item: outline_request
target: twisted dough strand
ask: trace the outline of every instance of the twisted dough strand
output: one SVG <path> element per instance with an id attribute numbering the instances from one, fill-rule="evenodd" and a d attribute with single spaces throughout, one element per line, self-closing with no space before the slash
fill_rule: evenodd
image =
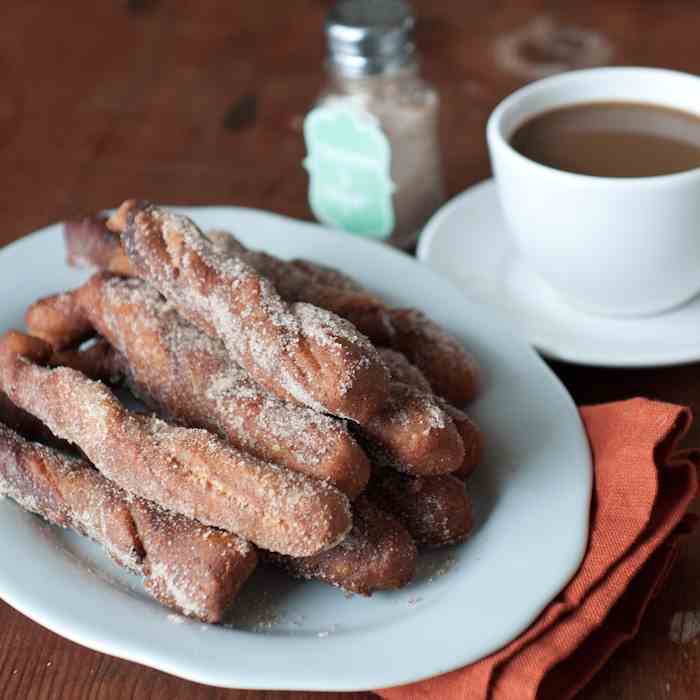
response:
<path id="1" fill-rule="evenodd" d="M 237 536 L 207 527 L 185 517 L 164 511 L 148 501 L 128 494 L 96 472 L 87 461 L 26 440 L 0 422 L 0 493 L 11 498 L 24 508 L 59 526 L 71 529 L 98 542 L 116 564 L 143 576 L 146 589 L 163 604 L 205 622 L 220 622 L 240 588 L 255 568 L 257 558 L 253 547 Z"/>

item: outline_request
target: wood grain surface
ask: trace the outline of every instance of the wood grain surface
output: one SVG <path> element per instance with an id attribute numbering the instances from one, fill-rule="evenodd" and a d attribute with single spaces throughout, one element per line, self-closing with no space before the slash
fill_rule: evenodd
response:
<path id="1" fill-rule="evenodd" d="M 320 24 L 329 3 L 316 0 L 101 1 L 3 0 L 0 15 L 0 245 L 50 222 L 112 205 L 131 195 L 177 204 L 227 203 L 261 208 L 309 219 L 300 124 L 320 85 L 324 50 Z M 633 0 L 579 3 L 538 0 L 455 0 L 435 2 L 416 0 L 425 73 L 440 87 L 444 104 L 441 125 L 450 194 L 458 192 L 490 174 L 483 135 L 486 117 L 498 101 L 527 79 L 496 48 L 534 21 L 563 30 L 552 46 L 526 42 L 521 55 L 529 62 L 575 64 L 581 41 L 569 28 L 597 32 L 610 44 L 615 64 L 654 65 L 700 73 L 700 4 L 695 0 L 664 2 Z M 246 700 L 369 698 L 371 694 L 270 693 L 220 690 L 189 683 L 137 665 L 92 652 L 59 638 L 0 602 L 0 697 L 81 700 L 207 699 Z M 700 636 L 680 645 L 668 637 L 673 615 L 700 610 L 700 532 L 689 541 L 667 587 L 649 609 L 637 638 L 623 647 L 580 697 L 590 700 L 672 698 L 682 700 L 700 697 Z M 698 406 L 700 366 L 627 371 L 594 369 L 555 363 L 551 365 L 580 404 L 641 395 Z M 689 440 L 700 445 L 700 428 L 696 427 Z"/>

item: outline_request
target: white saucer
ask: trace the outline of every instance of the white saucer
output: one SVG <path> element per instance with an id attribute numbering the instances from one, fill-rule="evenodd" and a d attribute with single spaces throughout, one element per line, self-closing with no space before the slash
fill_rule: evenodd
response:
<path id="1" fill-rule="evenodd" d="M 620 319 L 587 314 L 568 305 L 521 260 L 502 216 L 494 179 L 489 179 L 467 190 L 450 201 L 433 216 L 425 228 L 419 243 L 417 253 L 419 260 L 451 280 L 469 297 L 498 310 L 508 323 L 544 355 L 581 364 L 614 367 L 635 367 L 672 365 L 700 360 L 700 297 L 666 313 L 640 318 Z"/>

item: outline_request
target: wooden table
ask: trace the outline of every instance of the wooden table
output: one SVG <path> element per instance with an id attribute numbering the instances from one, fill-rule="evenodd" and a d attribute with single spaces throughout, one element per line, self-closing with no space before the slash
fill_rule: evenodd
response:
<path id="1" fill-rule="evenodd" d="M 328 3 L 320 0 L 172 2 L 141 0 L 103 2 L 4 0 L 0 14 L 0 167 L 4 176 L 0 193 L 0 245 L 58 219 L 112 205 L 131 195 L 181 204 L 228 203 L 262 208 L 309 219 L 300 128 L 302 116 L 319 89 L 324 48 L 320 28 Z M 419 38 L 426 73 L 441 89 L 444 100 L 442 131 L 450 193 L 457 192 L 489 175 L 483 132 L 487 116 L 499 99 L 525 81 L 500 60 L 494 48 L 498 37 L 517 31 L 537 17 L 601 33 L 611 43 L 616 64 L 655 65 L 700 73 L 700 7 L 696 0 L 656 3 L 635 0 L 567 4 L 550 0 L 456 0 L 432 2 L 416 2 L 420 15 Z M 162 673 L 89 651 L 47 631 L 0 603 L 0 694 L 3 698 L 84 699 L 225 698 L 229 700 L 321 697 L 308 693 L 283 694 L 217 690 L 179 680 Z M 637 638 L 622 649 L 580 697 L 595 700 L 614 698 L 696 698 L 700 694 L 700 645 L 697 638 L 681 645 L 668 639 L 673 614 L 700 609 L 700 532 L 688 544 L 666 589 L 650 607 Z M 629 371 L 594 369 L 551 363 L 579 404 L 641 395 L 692 405 L 697 404 L 699 366 Z M 525 50 L 535 61 L 550 60 L 549 50 L 528 45 Z M 356 694 L 336 697 L 365 698 L 370 694 Z M 697 426 L 690 439 L 700 442 Z"/>

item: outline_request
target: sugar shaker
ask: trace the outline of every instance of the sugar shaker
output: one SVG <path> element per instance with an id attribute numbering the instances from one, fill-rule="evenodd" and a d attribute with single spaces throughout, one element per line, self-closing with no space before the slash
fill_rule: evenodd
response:
<path id="1" fill-rule="evenodd" d="M 426 220 L 444 200 L 438 129 L 439 96 L 434 87 L 421 77 L 414 39 L 415 17 L 409 4 L 403 0 L 340 0 L 330 9 L 325 26 L 328 50 L 326 86 L 303 123 L 307 154 L 304 165 L 309 174 L 309 202 L 314 215 L 323 223 L 356 235 L 374 238 L 404 249 L 412 248 Z"/>

